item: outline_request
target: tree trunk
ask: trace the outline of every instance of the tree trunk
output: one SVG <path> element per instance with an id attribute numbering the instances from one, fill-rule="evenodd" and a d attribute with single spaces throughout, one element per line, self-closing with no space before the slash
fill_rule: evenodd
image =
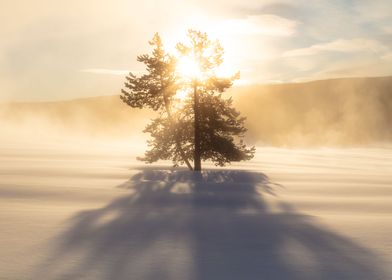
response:
<path id="1" fill-rule="evenodd" d="M 200 132 L 200 113 L 199 98 L 199 94 L 197 90 L 197 83 L 195 80 L 194 85 L 194 171 L 201 171 L 201 143 Z"/>
<path id="2" fill-rule="evenodd" d="M 178 137 L 178 134 L 176 130 L 175 135 L 176 147 L 180 153 L 181 156 L 183 160 L 187 166 L 190 171 L 193 171 L 193 169 L 188 159 L 187 159 L 183 149 L 181 145 L 180 140 Z M 167 98 L 164 97 L 165 107 L 169 118 L 172 126 L 176 125 L 174 123 L 173 117 L 172 117 L 170 108 L 168 103 Z"/>

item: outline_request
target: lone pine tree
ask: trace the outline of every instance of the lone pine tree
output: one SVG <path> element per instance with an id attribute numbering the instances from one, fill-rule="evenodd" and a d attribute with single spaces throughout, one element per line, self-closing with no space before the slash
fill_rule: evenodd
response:
<path id="1" fill-rule="evenodd" d="M 188 42 L 177 44 L 178 57 L 165 53 L 160 37 L 157 33 L 150 43 L 153 47 L 152 55 L 138 55 L 138 60 L 146 65 L 147 74 L 137 77 L 131 73 L 126 78 L 125 88 L 122 92 L 121 98 L 125 103 L 134 108 L 150 108 L 158 112 L 159 116 L 153 120 L 144 131 L 150 133 L 152 139 L 148 141 L 149 148 L 141 160 L 150 163 L 160 160 L 172 160 L 175 166 L 182 164 L 186 164 L 190 170 L 201 171 L 201 161 L 211 160 L 217 165 L 222 166 L 233 161 L 250 160 L 253 156 L 255 151 L 254 147 L 249 148 L 244 144 L 243 139 L 246 129 L 244 125 L 245 120 L 233 106 L 231 98 L 226 99 L 222 96 L 225 91 L 232 86 L 234 80 L 238 78 L 239 74 L 226 78 L 221 78 L 216 75 L 216 70 L 223 61 L 223 50 L 218 41 L 210 41 L 206 33 L 188 30 Z M 193 160 L 193 168 L 189 162 Z"/>
<path id="2" fill-rule="evenodd" d="M 122 93 L 121 98 L 125 103 L 134 108 L 150 108 L 155 111 L 159 111 L 162 116 L 165 113 L 169 121 L 166 122 L 166 128 L 170 131 L 174 130 L 175 140 L 174 142 L 176 153 L 180 154 L 180 158 L 176 157 L 175 162 L 184 163 L 192 170 L 192 167 L 180 144 L 178 139 L 179 135 L 173 118 L 171 112 L 173 97 L 178 89 L 178 85 L 176 82 L 175 69 L 176 63 L 175 59 L 164 51 L 163 45 L 160 36 L 156 33 L 153 38 L 149 43 L 154 48 L 151 56 L 147 54 L 138 56 L 136 59 L 146 65 L 147 74 L 137 77 L 131 73 L 126 78 L 125 86 L 126 90 L 122 88 Z"/>

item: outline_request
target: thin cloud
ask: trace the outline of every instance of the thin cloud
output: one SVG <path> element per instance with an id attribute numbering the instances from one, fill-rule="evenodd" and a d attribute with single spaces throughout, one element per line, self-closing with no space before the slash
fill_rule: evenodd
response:
<path id="1" fill-rule="evenodd" d="M 384 32 L 388 34 L 392 34 L 392 25 L 388 25 L 390 26 L 383 26 L 382 28 Z"/>
<path id="2" fill-rule="evenodd" d="M 389 52 L 382 56 L 381 58 L 385 60 L 389 60 L 392 61 L 392 51 L 390 52 Z"/>
<path id="3" fill-rule="evenodd" d="M 121 76 L 129 74 L 132 71 L 128 70 L 122 70 L 112 69 L 94 68 L 89 68 L 87 69 L 83 69 L 79 70 L 79 72 L 88 73 L 98 74 L 109 75 L 117 75 Z"/>
<path id="4" fill-rule="evenodd" d="M 219 24 L 218 29 L 222 32 L 226 33 L 247 34 L 260 35 L 277 36 L 281 36 L 285 37 L 294 35 L 298 26 L 298 22 L 274 15 L 270 14 L 263 14 L 265 15 L 248 16 L 244 19 L 228 19 L 224 21 Z"/>
<path id="5" fill-rule="evenodd" d="M 326 43 L 312 45 L 312 46 L 305 48 L 296 49 L 285 52 L 282 56 L 285 57 L 289 57 L 306 56 L 315 55 L 324 52 L 341 52 L 346 53 L 368 51 L 376 53 L 387 51 L 386 47 L 376 40 L 364 38 L 356 38 L 354 39 L 341 39 Z"/>

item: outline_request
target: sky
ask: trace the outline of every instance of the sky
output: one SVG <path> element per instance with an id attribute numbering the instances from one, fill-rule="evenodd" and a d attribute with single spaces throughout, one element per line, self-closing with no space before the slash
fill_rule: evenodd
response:
<path id="1" fill-rule="evenodd" d="M 13 1 L 0 0 L 0 101 L 38 101 L 71 99 L 82 97 L 119 94 L 123 84 L 125 74 L 129 72 L 141 73 L 145 67 L 136 61 L 136 56 L 150 51 L 149 41 L 156 31 L 161 35 L 168 50 L 173 52 L 176 42 L 182 41 L 189 28 L 207 32 L 212 39 L 219 39 L 225 51 L 224 69 L 229 73 L 240 70 L 241 78 L 236 84 L 255 84 L 297 82 L 330 78 L 392 75 L 392 6 L 389 0 L 329 0 L 297 1 L 249 0 L 190 0 L 141 1 L 125 0 L 77 0 L 59 1 L 55 0 Z"/>

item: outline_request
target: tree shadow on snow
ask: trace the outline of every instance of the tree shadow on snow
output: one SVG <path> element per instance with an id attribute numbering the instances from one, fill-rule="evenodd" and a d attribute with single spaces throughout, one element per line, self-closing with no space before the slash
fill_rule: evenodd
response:
<path id="1" fill-rule="evenodd" d="M 266 194 L 274 194 L 274 189 L 280 187 L 269 181 L 268 177 L 261 173 L 241 171 L 203 171 L 203 178 L 195 178 L 192 172 L 144 169 L 119 187 L 128 188 L 131 193 L 114 200 L 102 208 L 81 212 L 71 219 L 69 228 L 57 238 L 53 254 L 41 268 L 37 276 L 49 279 L 197 279 L 205 280 L 234 279 L 385 279 L 380 262 L 374 254 L 347 238 L 339 235 L 319 225 L 310 217 L 296 212 L 288 205 L 278 212 L 269 209 L 263 198 Z"/>

